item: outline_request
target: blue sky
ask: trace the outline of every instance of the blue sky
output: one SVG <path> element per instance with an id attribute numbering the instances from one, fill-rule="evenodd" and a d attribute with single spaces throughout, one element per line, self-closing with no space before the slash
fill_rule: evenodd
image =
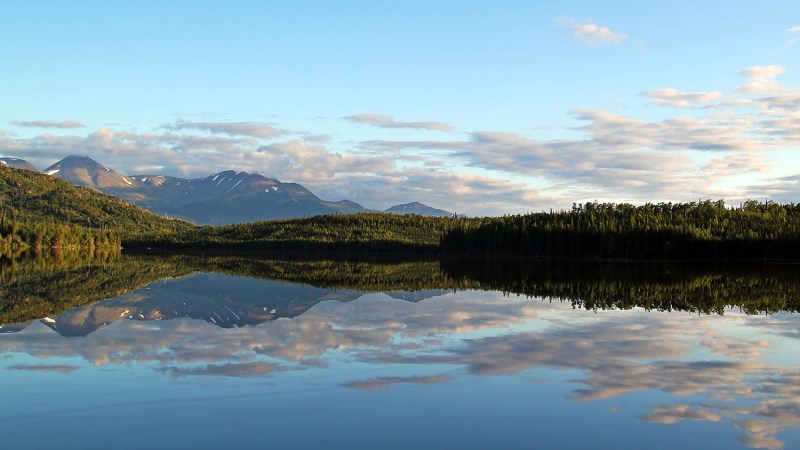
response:
<path id="1" fill-rule="evenodd" d="M 800 174 L 800 6 L 795 2 L 674 2 L 283 2 L 29 2 L 5 2 L 0 9 L 0 154 L 27 159 L 42 169 L 70 153 L 88 155 L 128 175 L 151 173 L 199 177 L 231 167 L 304 184 L 326 199 L 351 199 L 374 208 L 414 200 L 471 214 L 497 214 L 564 207 L 583 201 L 641 202 L 723 198 L 733 202 L 752 197 L 797 202 Z"/>

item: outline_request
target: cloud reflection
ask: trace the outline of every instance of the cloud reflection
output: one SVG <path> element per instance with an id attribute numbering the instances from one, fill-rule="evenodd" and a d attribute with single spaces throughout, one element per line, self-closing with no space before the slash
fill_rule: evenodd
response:
<path id="1" fill-rule="evenodd" d="M 386 389 L 393 385 L 402 383 L 419 384 L 436 384 L 452 380 L 450 375 L 436 375 L 434 376 L 421 376 L 401 377 L 397 376 L 387 377 L 378 377 L 365 380 L 355 381 L 350 381 L 342 384 L 342 386 L 369 391 Z"/>
<path id="2" fill-rule="evenodd" d="M 176 377 L 193 376 L 214 376 L 237 377 L 250 377 L 267 375 L 281 368 L 277 365 L 264 362 L 250 362 L 251 363 L 217 364 L 212 364 L 199 367 L 182 368 L 176 367 L 168 367 L 157 369 L 160 371 Z"/>
<path id="3" fill-rule="evenodd" d="M 800 368 L 766 359 L 790 330 L 798 328 L 795 316 L 746 316 L 730 311 L 723 316 L 705 316 L 686 313 L 657 313 L 642 311 L 573 311 L 571 304 L 507 298 L 498 293 L 456 292 L 412 304 L 383 294 L 368 294 L 347 303 L 332 300 L 320 302 L 298 317 L 273 320 L 256 327 L 222 329 L 197 320 L 183 319 L 152 321 L 122 320 L 80 339 L 63 339 L 39 322 L 20 333 L 4 336 L 0 344 L 1 351 L 26 353 L 45 362 L 53 357 L 78 357 L 95 366 L 127 364 L 149 365 L 153 370 L 176 378 L 198 376 L 231 377 L 273 377 L 286 370 L 311 369 L 334 372 L 333 358 L 368 365 L 376 369 L 405 367 L 402 374 L 380 374 L 368 370 L 362 377 L 337 382 L 340 386 L 367 391 L 387 389 L 396 384 L 442 384 L 461 376 L 525 376 L 530 371 L 543 368 L 581 374 L 570 381 L 578 384 L 569 397 L 573 401 L 589 402 L 621 397 L 638 392 L 659 391 L 676 400 L 676 404 L 655 405 L 641 419 L 665 425 L 686 421 L 729 422 L 743 432 L 742 443 L 757 448 L 783 448 L 778 436 L 783 430 L 800 426 Z M 447 374 L 408 373 L 414 367 L 447 368 Z M 44 364 L 35 366 L 11 366 L 12 370 L 59 370 Z M 760 333 L 746 333 L 755 326 Z"/>
<path id="4" fill-rule="evenodd" d="M 7 367 L 7 370 L 23 371 L 34 372 L 46 372 L 69 373 L 74 372 L 82 367 L 75 365 L 16 365 L 14 366 Z"/>

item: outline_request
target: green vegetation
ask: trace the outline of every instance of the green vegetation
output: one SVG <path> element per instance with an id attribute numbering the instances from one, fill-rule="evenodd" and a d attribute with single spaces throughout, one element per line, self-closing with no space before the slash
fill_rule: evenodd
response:
<path id="1" fill-rule="evenodd" d="M 704 201 L 697 203 L 667 203 L 642 205 L 590 203 L 583 205 L 574 205 L 571 211 L 565 211 L 465 220 L 446 233 L 441 242 L 441 253 L 448 255 L 468 255 L 484 257 L 520 256 L 531 257 L 677 259 L 797 259 L 800 255 L 800 205 L 749 201 L 736 208 L 727 208 L 722 201 Z"/>
<path id="2" fill-rule="evenodd" d="M 319 254 L 324 253 L 374 253 L 391 254 L 395 253 L 436 254 L 442 234 L 454 223 L 453 219 L 408 215 L 366 213 L 360 214 L 318 216 L 307 218 L 275 220 L 236 225 L 195 227 L 176 234 L 159 236 L 145 235 L 123 242 L 126 248 L 150 247 L 164 249 L 183 249 L 211 251 L 229 251 L 246 252 L 251 251 Z"/>
<path id="3" fill-rule="evenodd" d="M 13 253 L 29 247 L 70 249 L 119 248 L 125 241 L 143 235 L 170 235 L 193 227 L 187 222 L 165 219 L 121 200 L 53 177 L 31 171 L 0 166 L 0 253 Z"/>

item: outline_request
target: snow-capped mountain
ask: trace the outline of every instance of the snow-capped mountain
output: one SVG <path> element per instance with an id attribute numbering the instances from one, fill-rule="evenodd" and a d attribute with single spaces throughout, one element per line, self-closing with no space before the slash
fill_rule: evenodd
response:
<path id="1" fill-rule="evenodd" d="M 69 156 L 47 168 L 43 172 L 126 200 L 160 214 L 184 218 L 200 224 L 211 224 L 215 225 L 335 213 L 351 213 L 368 211 L 359 204 L 349 201 L 334 202 L 322 200 L 307 189 L 297 183 L 285 183 L 261 175 L 244 172 L 228 171 L 212 174 L 204 178 L 188 179 L 157 175 L 123 175 L 87 157 Z"/>
<path id="2" fill-rule="evenodd" d="M 43 173 L 126 200 L 159 214 L 186 219 L 199 224 L 219 225 L 336 213 L 343 214 L 374 211 L 348 200 L 336 201 L 323 200 L 298 183 L 286 183 L 258 174 L 229 170 L 212 174 L 204 178 L 189 179 L 152 174 L 124 175 L 88 157 L 68 156 L 44 170 Z M 439 216 L 453 216 L 450 212 L 430 207 L 417 202 L 412 202 L 388 208 L 385 212 Z M 5 157 L 0 159 L 1 165 L 37 170 L 23 159 Z"/>
<path id="3" fill-rule="evenodd" d="M 118 187 L 128 187 L 133 185 L 126 177 L 107 167 L 87 157 L 69 156 L 42 171 L 48 175 L 53 175 L 78 185 L 99 190 Z"/>
<path id="4" fill-rule="evenodd" d="M 307 189 L 297 183 L 285 183 L 261 175 L 230 170 L 210 175 L 204 178 L 186 179 L 154 175 L 137 175 L 129 177 L 134 187 L 108 189 L 103 192 L 117 196 L 145 207 L 157 213 L 187 218 L 201 224 L 227 224 L 335 213 L 350 213 L 367 211 L 361 205 L 346 201 L 335 202 L 322 200 Z"/>

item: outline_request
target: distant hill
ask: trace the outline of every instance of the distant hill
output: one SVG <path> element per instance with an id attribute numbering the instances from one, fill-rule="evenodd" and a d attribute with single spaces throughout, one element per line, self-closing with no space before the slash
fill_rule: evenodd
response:
<path id="1" fill-rule="evenodd" d="M 322 200 L 304 187 L 295 183 L 285 183 L 261 175 L 244 172 L 228 171 L 212 174 L 204 178 L 187 179 L 158 175 L 123 175 L 87 157 L 69 156 L 46 169 L 44 173 L 127 200 L 161 215 L 183 218 L 201 224 L 218 225 L 327 214 L 345 214 L 368 211 L 356 202 L 344 201 L 335 202 Z"/>
<path id="2" fill-rule="evenodd" d="M 0 157 L 0 166 L 5 166 L 34 171 L 38 171 L 38 169 L 27 161 L 19 158 L 9 157 Z"/>
<path id="3" fill-rule="evenodd" d="M 387 212 L 405 214 L 413 214 L 438 217 L 452 217 L 453 213 L 444 210 L 431 207 L 418 202 L 409 203 L 393 206 L 385 210 Z"/>

